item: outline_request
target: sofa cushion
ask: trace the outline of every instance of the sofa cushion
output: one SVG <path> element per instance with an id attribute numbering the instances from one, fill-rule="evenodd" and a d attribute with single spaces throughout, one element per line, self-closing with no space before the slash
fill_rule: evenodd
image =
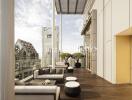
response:
<path id="1" fill-rule="evenodd" d="M 50 74 L 56 74 L 56 69 L 50 69 Z"/>
<path id="2" fill-rule="evenodd" d="M 15 86 L 15 93 L 55 93 L 56 91 L 57 86 Z"/>
<path id="3" fill-rule="evenodd" d="M 48 68 L 44 69 L 44 74 L 50 74 L 50 70 L 51 69 Z"/>
<path id="4" fill-rule="evenodd" d="M 46 73 L 45 72 L 43 69 L 39 69 L 38 74 L 38 75 L 42 75 Z"/>
<path id="5" fill-rule="evenodd" d="M 40 78 L 43 79 L 41 78 L 50 79 L 63 79 L 64 77 L 64 75 L 62 74 L 43 74 L 45 75 L 40 75 L 36 78 Z"/>
<path id="6" fill-rule="evenodd" d="M 25 85 L 25 83 L 20 81 L 16 81 L 15 84 L 16 85 Z"/>
<path id="7" fill-rule="evenodd" d="M 63 74 L 63 69 L 58 69 L 60 68 L 56 69 L 56 74 Z"/>

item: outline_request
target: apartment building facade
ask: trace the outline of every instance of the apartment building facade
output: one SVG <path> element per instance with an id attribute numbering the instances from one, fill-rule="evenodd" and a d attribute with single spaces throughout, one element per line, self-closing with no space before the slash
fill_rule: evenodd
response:
<path id="1" fill-rule="evenodd" d="M 88 1 L 87 3 L 84 12 L 84 19 L 85 23 L 90 22 L 90 18 L 92 14 L 92 13 L 95 9 L 97 12 L 97 22 L 95 22 L 97 26 L 90 27 L 90 29 L 95 30 L 96 30 L 97 27 L 97 59 L 96 74 L 110 82 L 115 84 L 130 83 L 132 82 L 132 63 L 131 58 L 132 58 L 131 54 L 132 54 L 131 50 L 132 44 L 131 45 L 132 26 L 132 1 L 130 0 L 93 0 L 93 2 L 91 1 L 92 6 L 91 4 L 90 6 Z M 88 35 L 85 35 L 85 37 L 89 38 Z M 91 35 L 94 34 L 90 32 L 89 34 Z M 85 29 L 85 24 L 84 26 Z"/>
<path id="2" fill-rule="evenodd" d="M 52 28 L 50 27 L 43 27 L 42 32 L 42 67 L 49 66 L 47 65 L 52 65 Z M 56 63 L 58 60 L 59 62 L 59 27 L 57 27 L 55 28 L 54 39 L 54 53 Z"/>

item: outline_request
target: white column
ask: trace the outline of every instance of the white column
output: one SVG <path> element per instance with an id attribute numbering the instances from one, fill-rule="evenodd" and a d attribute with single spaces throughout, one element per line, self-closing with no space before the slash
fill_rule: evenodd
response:
<path id="1" fill-rule="evenodd" d="M 14 100 L 14 70 L 15 66 L 14 51 L 15 50 L 14 47 L 14 0 L 0 0 L 0 100 Z"/>
<path id="2" fill-rule="evenodd" d="M 54 42 L 55 44 L 54 39 L 55 34 L 54 36 L 55 32 L 55 0 L 52 0 L 52 11 L 53 9 L 52 16 L 52 68 L 56 67 L 55 66 L 55 61 L 54 48 Z"/>
<path id="3" fill-rule="evenodd" d="M 60 54 L 62 53 L 62 14 L 60 14 L 60 37 L 59 37 L 60 39 L 59 40 L 61 41 L 59 42 L 60 43 Z M 60 57 L 60 61 L 62 61 L 61 57 Z M 61 56 L 59 55 L 59 56 Z"/>
<path id="4" fill-rule="evenodd" d="M 62 53 L 62 15 L 61 13 L 60 24 L 60 50 Z"/>

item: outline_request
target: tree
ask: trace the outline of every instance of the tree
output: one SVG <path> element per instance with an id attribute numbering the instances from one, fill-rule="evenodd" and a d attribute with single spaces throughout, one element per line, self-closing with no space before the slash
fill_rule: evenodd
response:
<path id="1" fill-rule="evenodd" d="M 77 53 L 72 54 L 75 58 L 79 59 L 84 57 L 85 56 L 81 53 L 77 52 Z"/>
<path id="2" fill-rule="evenodd" d="M 62 59 L 63 61 L 66 57 L 70 57 L 72 55 L 69 53 L 61 53 L 60 56 Z"/>

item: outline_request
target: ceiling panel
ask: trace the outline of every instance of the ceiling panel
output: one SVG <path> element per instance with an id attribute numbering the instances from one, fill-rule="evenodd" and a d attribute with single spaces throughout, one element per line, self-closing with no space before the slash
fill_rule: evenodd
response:
<path id="1" fill-rule="evenodd" d="M 76 5 L 78 0 L 69 0 L 69 13 L 75 13 Z"/>
<path id="2" fill-rule="evenodd" d="M 58 14 L 61 14 L 59 13 L 64 14 L 83 14 L 84 8 L 85 10 L 85 6 L 88 0 L 55 0 L 56 8 Z"/>
<path id="3" fill-rule="evenodd" d="M 68 10 L 68 6 L 67 8 L 68 4 L 67 5 L 68 1 L 69 0 L 60 0 L 62 11 L 62 12 L 66 13 Z"/>
<path id="4" fill-rule="evenodd" d="M 79 0 L 78 2 L 77 11 L 75 12 L 79 13 L 83 12 L 85 8 L 86 2 L 88 0 Z"/>

